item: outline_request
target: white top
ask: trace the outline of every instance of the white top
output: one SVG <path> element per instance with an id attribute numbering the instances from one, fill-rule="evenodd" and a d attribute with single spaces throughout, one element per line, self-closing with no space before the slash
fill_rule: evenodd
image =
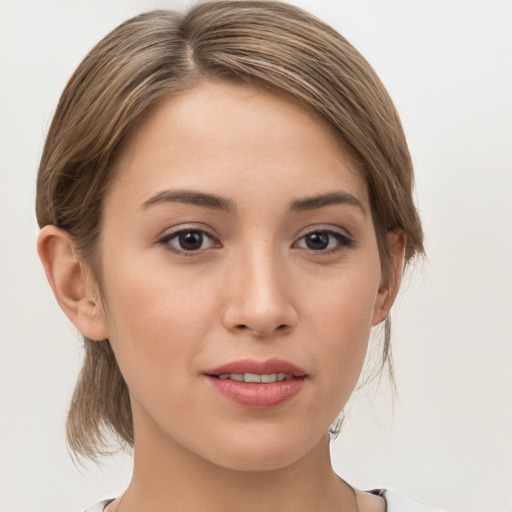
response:
<path id="1" fill-rule="evenodd" d="M 372 491 L 375 493 L 383 497 L 386 501 L 387 505 L 386 512 L 441 512 L 440 510 L 424 505 L 412 501 L 395 491 L 383 490 L 379 492 Z M 103 512 L 105 508 L 113 499 L 106 499 L 87 509 L 83 512 Z"/>
<path id="2" fill-rule="evenodd" d="M 439 509 L 428 506 L 414 502 L 401 494 L 394 491 L 384 490 L 382 495 L 386 501 L 387 505 L 386 512 L 441 512 Z"/>

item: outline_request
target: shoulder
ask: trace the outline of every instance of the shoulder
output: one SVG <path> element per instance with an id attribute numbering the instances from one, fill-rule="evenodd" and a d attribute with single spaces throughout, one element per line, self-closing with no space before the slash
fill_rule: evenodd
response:
<path id="1" fill-rule="evenodd" d="M 84 512 L 104 512 L 105 507 L 111 502 L 114 500 L 112 499 L 106 499 L 99 502 L 91 507 L 87 508 Z"/>
<path id="2" fill-rule="evenodd" d="M 387 512 L 441 512 L 440 510 L 435 508 L 414 502 L 400 493 L 388 490 L 384 490 L 379 493 L 386 501 L 387 505 Z"/>

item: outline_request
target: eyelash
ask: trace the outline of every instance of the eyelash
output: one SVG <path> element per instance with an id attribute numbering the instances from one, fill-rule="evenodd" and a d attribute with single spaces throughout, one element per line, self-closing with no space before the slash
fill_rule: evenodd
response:
<path id="1" fill-rule="evenodd" d="M 314 229 L 301 236 L 294 245 L 301 241 L 306 239 L 306 237 L 314 235 L 326 235 L 330 238 L 334 238 L 337 242 L 335 246 L 327 249 L 315 250 L 310 248 L 304 247 L 304 249 L 315 255 L 327 255 L 341 252 L 353 248 L 355 244 L 354 240 L 345 234 L 334 230 L 326 229 Z M 331 240 L 327 243 L 330 244 Z"/>
<path id="2" fill-rule="evenodd" d="M 185 250 L 187 249 L 173 247 L 170 242 L 174 239 L 178 240 L 179 235 L 193 234 L 191 233 L 200 234 L 202 238 L 202 243 L 206 237 L 211 240 L 213 246 L 218 243 L 215 238 L 211 234 L 206 231 L 202 229 L 196 228 L 184 228 L 167 234 L 157 241 L 159 245 L 160 244 L 164 246 L 168 250 L 176 254 L 192 257 L 198 255 L 205 250 L 210 249 Z"/>
<path id="3" fill-rule="evenodd" d="M 184 228 L 167 234 L 158 240 L 157 243 L 163 245 L 168 250 L 176 254 L 182 255 L 190 257 L 197 256 L 204 251 L 214 247 L 219 243 L 217 239 L 205 230 L 196 228 Z M 303 234 L 293 245 L 294 248 L 301 240 L 306 240 L 306 237 L 314 235 L 327 235 L 331 240 L 327 241 L 329 246 L 334 238 L 336 246 L 317 250 L 306 247 L 297 247 L 316 255 L 327 255 L 337 253 L 354 247 L 355 243 L 353 239 L 346 235 L 337 231 L 326 229 L 316 229 Z M 171 246 L 171 241 L 176 240 L 182 235 L 188 234 L 201 234 L 201 246 L 206 238 L 210 239 L 212 246 L 205 249 L 188 250 Z"/>

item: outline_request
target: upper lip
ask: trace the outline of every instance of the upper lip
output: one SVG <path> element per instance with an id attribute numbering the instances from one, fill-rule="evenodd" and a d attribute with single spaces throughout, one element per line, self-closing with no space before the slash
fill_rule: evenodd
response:
<path id="1" fill-rule="evenodd" d="M 294 376 L 295 377 L 302 377 L 306 375 L 306 372 L 292 363 L 277 358 L 274 358 L 263 361 L 251 360 L 250 359 L 234 361 L 204 372 L 204 374 L 217 376 L 224 374 L 242 374 L 249 373 L 259 375 L 278 373 L 282 373 Z"/>

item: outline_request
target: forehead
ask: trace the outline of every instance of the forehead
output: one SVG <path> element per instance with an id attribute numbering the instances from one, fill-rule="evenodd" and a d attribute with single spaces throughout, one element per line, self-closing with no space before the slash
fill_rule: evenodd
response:
<path id="1" fill-rule="evenodd" d="M 115 164 L 117 177 L 114 188 L 132 189 L 140 203 L 157 189 L 178 188 L 197 188 L 209 192 L 235 195 L 248 190 L 255 194 L 266 194 L 280 185 L 289 192 L 301 196 L 327 192 L 334 187 L 342 187 L 359 196 L 363 203 L 367 202 L 366 186 L 355 160 L 327 122 L 297 101 L 285 95 L 227 82 L 206 82 L 192 89 L 162 100 L 148 111 L 125 143 Z"/>

